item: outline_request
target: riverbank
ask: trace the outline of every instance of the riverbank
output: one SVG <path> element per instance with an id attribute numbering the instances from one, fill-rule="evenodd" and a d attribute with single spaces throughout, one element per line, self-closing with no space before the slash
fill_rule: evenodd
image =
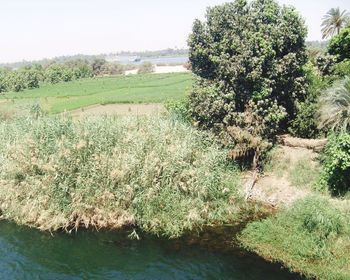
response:
<path id="1" fill-rule="evenodd" d="M 276 209 L 276 214 L 262 220 L 249 223 L 238 235 L 238 240 L 243 247 L 259 255 L 269 261 L 281 263 L 295 273 L 301 273 L 311 279 L 340 280 L 350 279 L 350 200 L 346 198 L 331 197 L 328 193 L 318 191 L 317 184 L 321 170 L 319 164 L 319 154 L 310 149 L 285 146 L 278 146 L 272 152 L 265 168 L 265 174 L 256 184 L 251 194 L 251 199 L 263 201 Z"/>
<path id="2" fill-rule="evenodd" d="M 348 249 L 350 245 L 349 200 L 341 200 L 317 192 L 313 186 L 319 172 L 317 153 L 309 150 L 279 146 L 272 151 L 265 167 L 265 172 L 252 189 L 245 188 L 244 177 L 248 175 L 227 159 L 227 151 L 221 148 L 210 135 L 191 126 L 168 114 L 144 116 L 98 116 L 75 120 L 60 116 L 53 117 L 21 118 L 0 122 L 0 206 L 2 218 L 20 224 L 51 232 L 63 230 L 69 232 L 85 229 L 109 230 L 131 228 L 131 237 L 137 239 L 142 232 L 166 238 L 186 238 L 188 244 L 204 245 L 214 239 L 208 232 L 218 230 L 221 237 L 215 237 L 217 248 L 242 246 L 268 260 L 282 263 L 293 271 L 318 279 L 347 279 L 350 270 Z M 229 238 L 226 230 L 220 231 L 221 225 L 231 229 Z M 197 233 L 197 238 L 193 238 L 192 232 Z"/>

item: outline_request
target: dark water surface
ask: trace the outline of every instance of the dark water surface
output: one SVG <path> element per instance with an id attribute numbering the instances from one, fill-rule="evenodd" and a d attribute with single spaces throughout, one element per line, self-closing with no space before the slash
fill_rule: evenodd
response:
<path id="1" fill-rule="evenodd" d="M 54 236 L 24 227 L 20 227 L 11 223 L 0 222 L 0 279 L 232 279 L 281 280 L 298 279 L 277 266 L 268 264 L 255 257 L 229 252 L 220 252 L 195 246 L 182 245 L 178 242 L 159 240 L 149 237 L 144 237 L 139 241 L 130 240 L 125 238 L 126 232 L 117 233 L 109 232 L 91 232 L 83 231 L 69 235 L 57 232 Z"/>

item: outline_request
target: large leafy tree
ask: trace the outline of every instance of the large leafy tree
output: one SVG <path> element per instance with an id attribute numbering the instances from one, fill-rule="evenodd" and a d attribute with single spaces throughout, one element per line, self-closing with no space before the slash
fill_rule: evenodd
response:
<path id="1" fill-rule="evenodd" d="M 198 20 L 194 22 L 193 31 L 189 38 L 190 56 L 193 72 L 197 75 L 198 79 L 190 97 L 192 116 L 202 125 L 206 127 L 214 127 L 218 124 L 229 126 L 237 120 L 237 112 L 244 112 L 252 102 L 261 107 L 269 107 L 272 103 L 284 108 L 288 114 L 287 120 L 293 119 L 296 114 L 299 100 L 304 100 L 306 95 L 306 85 L 303 68 L 307 60 L 305 42 L 305 37 L 307 32 L 304 22 L 298 13 L 291 7 L 282 7 L 272 0 L 257 0 L 249 2 L 245 0 L 236 0 L 236 1 L 207 9 L 206 21 L 202 22 Z M 278 115 L 272 115 L 272 119 L 278 120 Z M 261 112 L 266 112 L 265 108 L 260 108 Z"/>
<path id="2" fill-rule="evenodd" d="M 340 11 L 339 7 L 337 8 L 331 8 L 323 18 L 322 25 L 321 24 L 322 30 L 323 39 L 327 38 L 332 37 L 336 34 L 339 34 L 341 29 L 346 25 L 349 20 L 350 16 L 350 14 L 345 11 L 347 10 L 341 11 Z"/>

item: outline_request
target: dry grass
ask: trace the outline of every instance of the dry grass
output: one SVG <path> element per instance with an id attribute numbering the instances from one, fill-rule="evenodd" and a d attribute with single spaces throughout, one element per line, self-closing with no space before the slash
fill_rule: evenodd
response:
<path id="1" fill-rule="evenodd" d="M 215 145 L 208 135 L 202 133 L 187 125 L 167 117 L 152 116 L 150 117 L 105 117 L 87 119 L 79 122 L 64 118 L 55 118 L 23 119 L 0 123 L 0 207 L 3 217 L 19 223 L 51 231 L 60 229 L 71 230 L 81 227 L 108 228 L 119 228 L 126 225 L 136 225 L 151 233 L 173 237 L 179 236 L 185 231 L 207 224 L 216 224 L 226 222 L 238 216 L 240 201 L 236 186 L 238 176 L 233 166 L 228 166 L 226 160 L 226 152 Z"/>

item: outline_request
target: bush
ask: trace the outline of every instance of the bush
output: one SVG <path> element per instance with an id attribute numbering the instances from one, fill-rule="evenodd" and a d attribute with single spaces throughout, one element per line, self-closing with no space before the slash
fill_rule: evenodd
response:
<path id="1" fill-rule="evenodd" d="M 155 68 L 153 64 L 149 62 L 145 62 L 143 63 L 139 66 L 137 74 L 138 72 L 138 74 L 153 73 L 155 69 Z"/>
<path id="2" fill-rule="evenodd" d="M 72 80 L 74 76 L 72 69 L 67 66 L 58 64 L 51 64 L 46 70 L 45 68 L 45 73 L 44 73 L 46 81 L 53 84 L 61 82 L 67 82 Z"/>
<path id="3" fill-rule="evenodd" d="M 306 93 L 306 84 L 303 67 L 307 60 L 305 43 L 306 29 L 303 21 L 300 16 L 292 7 L 280 7 L 274 0 L 265 1 L 257 0 L 252 2 L 237 0 L 235 2 L 217 6 L 208 10 L 205 22 L 196 20 L 193 26 L 193 31 L 189 38 L 191 70 L 200 78 L 191 94 L 191 102 L 193 118 L 205 127 L 212 127 L 216 125 L 230 125 L 232 113 L 244 111 L 250 101 L 256 102 L 263 100 L 276 101 L 278 106 L 282 106 L 288 114 L 283 126 L 284 129 L 288 120 L 294 119 L 297 108 L 297 101 L 305 101 Z"/>
<path id="4" fill-rule="evenodd" d="M 70 229 L 82 227 L 105 228 L 118 228 L 129 225 L 136 225 L 151 233 L 173 237 L 181 235 L 185 231 L 207 224 L 221 223 L 235 218 L 235 214 L 239 209 L 239 196 L 236 186 L 238 175 L 232 165 L 228 167 L 226 159 L 227 151 L 220 149 L 209 136 L 181 122 L 163 117 L 104 118 L 91 119 L 74 122 L 68 119 L 50 118 L 27 119 L 0 123 L 0 204 L 2 217 L 45 230 Z"/>
<path id="5" fill-rule="evenodd" d="M 350 273 L 348 264 L 350 263 L 350 256 L 347 249 L 350 245 L 350 218 L 350 207 L 338 207 L 331 203 L 329 199 L 318 197 L 308 197 L 280 212 L 275 216 L 262 221 L 254 222 L 248 225 L 241 235 L 240 240 L 246 248 L 257 253 L 264 258 L 282 263 L 293 271 L 302 273 L 309 278 L 331 280 L 350 279 Z"/>
<path id="6" fill-rule="evenodd" d="M 331 55 L 327 54 L 321 54 L 317 56 L 315 60 L 315 64 L 317 67 L 319 71 L 322 76 L 329 75 L 331 75 L 333 71 L 333 68 L 336 62 L 336 56 Z"/>
<path id="7" fill-rule="evenodd" d="M 177 101 L 171 101 L 167 103 L 165 105 L 170 114 L 174 115 L 176 118 L 182 121 L 190 123 L 191 121 L 190 111 L 189 104 L 189 100 L 187 98 Z"/>
<path id="8" fill-rule="evenodd" d="M 331 192 L 335 195 L 342 195 L 349 191 L 350 191 L 350 133 L 343 132 L 338 134 L 334 134 L 329 137 L 329 141 L 323 153 L 322 159 L 323 169 L 319 185 L 322 189 L 329 188 Z"/>
<path id="9" fill-rule="evenodd" d="M 323 78 L 320 74 L 310 62 L 304 68 L 308 85 L 308 92 L 306 100 L 302 102 L 299 102 L 298 107 L 297 114 L 295 118 L 291 123 L 289 128 L 289 132 L 294 136 L 304 138 L 316 138 L 320 135 L 320 131 L 318 127 L 317 117 L 317 113 L 319 106 L 318 102 L 321 95 L 322 90 L 324 90 L 328 84 L 328 80 Z"/>
<path id="10" fill-rule="evenodd" d="M 349 76 L 350 78 L 350 59 L 347 59 L 334 65 L 332 71 L 334 75 L 341 79 L 347 77 L 345 76 Z"/>
<path id="11" fill-rule="evenodd" d="M 350 23 L 349 25 L 341 30 L 340 33 L 332 38 L 328 46 L 328 52 L 329 54 L 337 56 L 338 61 L 342 61 L 346 59 L 350 59 Z"/>

